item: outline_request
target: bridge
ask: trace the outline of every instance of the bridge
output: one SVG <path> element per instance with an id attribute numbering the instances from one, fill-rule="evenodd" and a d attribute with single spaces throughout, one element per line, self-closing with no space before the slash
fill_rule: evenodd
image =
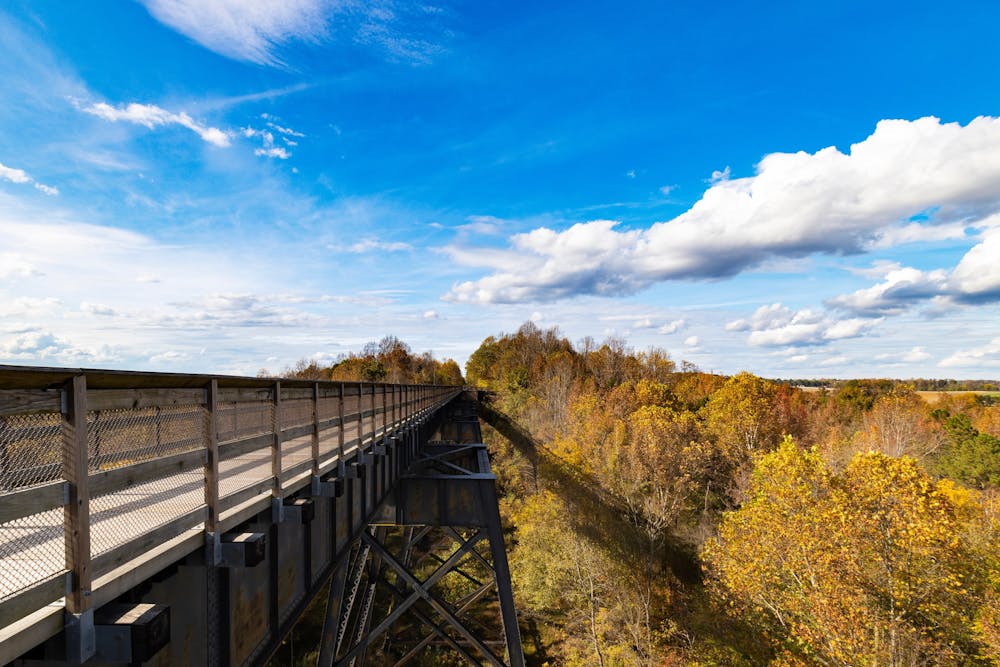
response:
<path id="1" fill-rule="evenodd" d="M 494 482 L 476 414 L 475 393 L 463 387 L 359 383 L 0 366 L 0 664 L 263 665 L 313 600 L 326 600 L 319 665 L 406 664 L 429 652 L 451 652 L 469 664 L 520 667 L 524 665 Z"/>

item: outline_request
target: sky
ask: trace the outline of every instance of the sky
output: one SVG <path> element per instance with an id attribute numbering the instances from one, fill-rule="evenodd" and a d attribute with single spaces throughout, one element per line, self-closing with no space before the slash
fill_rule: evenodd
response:
<path id="1" fill-rule="evenodd" d="M 636 350 L 658 347 L 707 371 L 783 377 L 1000 378 L 1000 224 L 1000 5 L 993 2 L 544 2 L 470 2 L 174 0 L 8 0 L 0 6 L 0 364 L 254 375 L 261 367 L 276 372 L 306 357 L 325 363 L 388 334 L 462 364 L 486 336 L 512 332 L 525 322 L 558 329 L 571 340 L 623 337 Z"/>

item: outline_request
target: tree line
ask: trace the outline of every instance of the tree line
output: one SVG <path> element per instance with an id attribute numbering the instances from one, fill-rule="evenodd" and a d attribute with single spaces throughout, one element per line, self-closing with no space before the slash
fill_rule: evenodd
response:
<path id="1" fill-rule="evenodd" d="M 543 330 L 528 322 L 516 332 L 487 338 L 467 361 L 466 381 L 490 392 L 483 418 L 497 428 L 487 430 L 511 544 L 511 564 L 529 659 L 537 665 L 1000 665 L 1000 408 L 969 395 L 945 396 L 931 406 L 904 383 L 876 380 L 843 381 L 830 391 L 808 392 L 746 373 L 724 378 L 674 361 L 662 350 L 633 351 L 622 339 L 569 341 L 556 329 Z"/>

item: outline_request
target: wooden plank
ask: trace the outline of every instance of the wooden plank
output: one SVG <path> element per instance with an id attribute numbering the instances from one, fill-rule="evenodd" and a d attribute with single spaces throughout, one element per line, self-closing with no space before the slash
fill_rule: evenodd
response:
<path id="1" fill-rule="evenodd" d="M 0 607 L 0 627 L 4 627 L 36 611 L 42 607 L 66 595 L 66 572 L 61 572 L 31 586 L 4 600 Z"/>
<path id="2" fill-rule="evenodd" d="M 206 506 L 201 506 L 157 527 L 137 538 L 97 556 L 93 560 L 93 570 L 96 575 L 100 575 L 120 566 L 126 564 L 163 543 L 204 522 L 207 511 Z"/>
<path id="3" fill-rule="evenodd" d="M 0 524 L 63 506 L 66 500 L 68 490 L 63 479 L 49 483 L 25 488 L 12 492 L 0 495 Z"/>
<path id="4" fill-rule="evenodd" d="M 227 495 L 223 496 L 220 500 L 221 514 L 225 514 L 230 509 L 244 502 L 248 499 L 271 490 L 273 486 L 273 482 L 271 478 L 265 478 L 255 482 L 249 486 Z"/>
<path id="5" fill-rule="evenodd" d="M 225 460 L 248 453 L 266 448 L 273 442 L 274 438 L 273 433 L 264 433 L 246 438 L 233 440 L 219 444 L 219 454 L 221 459 Z"/>
<path id="6" fill-rule="evenodd" d="M 100 607 L 139 585 L 167 566 L 178 561 L 190 553 L 203 548 L 205 543 L 203 530 L 192 529 L 163 542 L 138 555 L 123 566 L 115 568 L 104 574 L 95 578 L 92 596 L 93 607 Z"/>
<path id="7" fill-rule="evenodd" d="M 34 413 L 39 412 L 60 412 L 60 391 L 39 389 L 34 390 L 24 389 L 0 389 L 0 416 Z"/>
<path id="8" fill-rule="evenodd" d="M 272 385 L 268 384 L 267 386 L 252 388 L 243 388 L 219 387 L 218 401 L 238 403 L 243 402 L 257 402 L 271 400 Z"/>
<path id="9" fill-rule="evenodd" d="M 89 491 L 88 484 L 87 411 L 87 386 L 86 375 L 73 376 L 66 386 L 66 410 L 63 420 L 63 477 L 68 483 L 67 503 L 64 508 L 65 552 L 65 564 L 70 573 L 71 581 L 66 597 L 66 609 L 71 613 L 82 613 L 89 608 L 89 596 L 91 592 Z"/>
<path id="10" fill-rule="evenodd" d="M 89 492 L 94 497 L 125 489 L 143 482 L 203 467 L 207 459 L 207 449 L 201 448 L 196 450 L 180 453 L 92 474 L 89 480 Z"/>
<path id="11" fill-rule="evenodd" d="M 283 473 L 286 481 L 285 487 L 289 486 L 296 477 L 304 472 L 312 472 L 314 465 L 314 461 L 310 458 L 297 463 L 285 469 Z"/>
<path id="12" fill-rule="evenodd" d="M 316 427 L 316 424 L 306 424 L 304 425 L 283 429 L 281 433 L 282 437 L 282 441 L 287 441 L 295 439 L 305 435 L 311 435 Z"/>
<path id="13" fill-rule="evenodd" d="M 204 405 L 206 401 L 206 390 L 202 388 L 166 388 L 144 389 L 117 389 L 91 390 L 88 394 L 88 406 L 89 410 L 137 409 L 183 405 Z"/>
<path id="14" fill-rule="evenodd" d="M 28 651 L 64 629 L 64 606 L 60 604 L 50 604 L 6 626 L 0 625 L 0 665 L 11 663 Z"/>

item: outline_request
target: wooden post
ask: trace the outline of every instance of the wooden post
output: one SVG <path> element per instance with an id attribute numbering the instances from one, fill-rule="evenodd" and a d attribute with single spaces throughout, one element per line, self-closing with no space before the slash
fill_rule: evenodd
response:
<path id="1" fill-rule="evenodd" d="M 205 502 L 208 509 L 205 527 L 206 532 L 218 535 L 217 529 L 220 511 L 219 498 L 219 469 L 218 446 L 218 381 L 214 379 L 208 384 L 206 402 L 208 421 L 207 427 L 205 477 Z"/>
<path id="2" fill-rule="evenodd" d="M 70 583 L 66 598 L 66 611 L 72 614 L 82 614 L 88 610 L 91 590 L 88 466 L 87 415 L 87 388 L 85 375 L 77 375 L 70 380 L 64 390 L 63 430 L 62 473 L 68 485 L 67 503 L 64 508 L 65 564 L 70 574 Z"/>
<path id="3" fill-rule="evenodd" d="M 320 428 L 319 409 L 320 386 L 318 382 L 314 382 L 313 387 L 312 413 L 313 415 L 313 426 L 311 442 L 311 452 L 313 463 L 313 474 L 318 476 L 320 462 L 319 439 Z"/>
<path id="4" fill-rule="evenodd" d="M 340 383 L 339 387 L 338 406 L 339 431 L 338 436 L 338 456 L 339 466 L 343 466 L 345 437 L 345 426 L 344 422 L 345 414 L 345 398 L 344 400 L 345 387 L 344 383 Z"/>
<path id="5" fill-rule="evenodd" d="M 272 473 L 272 499 L 282 500 L 282 453 L 281 448 L 282 444 L 281 425 L 281 381 L 276 381 L 273 386 L 273 404 L 272 415 L 273 435 L 271 463 Z"/>
<path id="6" fill-rule="evenodd" d="M 381 418 L 382 424 L 382 437 L 385 438 L 389 430 L 389 416 L 387 400 L 387 387 L 384 383 L 382 386 L 382 414 Z"/>

